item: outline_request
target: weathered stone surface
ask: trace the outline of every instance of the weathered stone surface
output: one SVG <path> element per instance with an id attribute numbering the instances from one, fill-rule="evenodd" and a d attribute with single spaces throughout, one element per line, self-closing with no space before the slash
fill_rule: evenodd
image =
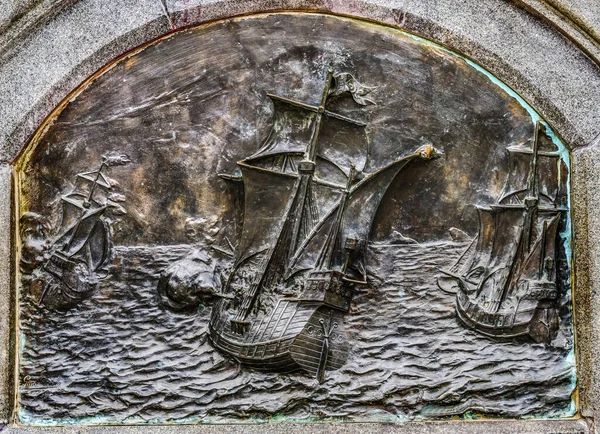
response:
<path id="1" fill-rule="evenodd" d="M 360 2 L 322 1 L 264 1 L 230 2 L 181 0 L 169 2 L 173 25 L 188 25 L 226 16 L 233 10 L 239 13 L 295 7 L 307 7 L 362 16 L 400 26 L 459 49 L 490 69 L 510 84 L 549 119 L 566 140 L 578 145 L 588 142 L 598 130 L 600 111 L 596 84 L 598 72 L 584 57 L 546 25 L 505 2 L 481 2 L 476 9 L 471 2 L 426 2 L 422 4 L 394 1 Z M 168 19 L 162 14 L 160 1 L 147 2 L 153 17 L 124 24 L 123 4 L 84 2 L 33 33 L 21 46 L 15 47 L 13 56 L 0 67 L 0 96 L 3 124 L 0 128 L 0 161 L 10 159 L 48 112 L 83 79 L 119 53 L 169 29 Z M 599 206 L 593 192 L 600 176 L 596 161 L 600 145 L 596 144 L 573 154 L 573 210 L 576 241 L 576 304 L 579 333 L 579 394 L 585 415 L 594 415 L 598 400 L 597 376 L 598 306 L 593 303 L 598 282 L 598 254 L 594 250 L 600 231 L 600 222 L 597 217 Z M 589 432 L 584 421 L 469 422 L 468 432 L 539 432 L 570 433 Z M 128 433 L 240 432 L 239 426 L 204 427 L 161 427 L 32 429 L 10 427 L 5 432 L 34 433 Z M 549 1 L 566 12 L 572 11 L 576 20 L 586 26 L 592 35 L 598 35 L 599 4 L 593 0 Z M 402 425 L 353 425 L 357 432 L 457 432 L 466 430 L 451 422 Z M 323 425 L 291 425 L 244 427 L 244 432 L 284 432 L 301 428 L 308 432 L 350 432 L 350 427 Z M 11 190 L 0 181 L 0 199 L 9 200 Z M 0 271 L 10 268 L 8 255 L 1 255 Z M 9 242 L 8 232 L 0 231 L 2 245 Z M 0 225 L 9 221 L 9 213 L 0 214 Z M 104 10 L 110 11 L 111 17 L 104 22 L 101 18 Z M 7 168 L 3 166 L 1 179 L 8 179 Z M 82 22 L 80 30 L 72 26 L 73 20 Z M 6 358 L 8 353 L 4 344 L 0 355 Z M 3 395 L 0 410 L 8 407 Z M 5 306 L 9 294 L 5 294 L 0 306 Z M 523 43 L 533 34 L 533 44 Z M 85 30 L 92 24 L 98 24 L 89 33 Z M 549 61 L 539 61 L 536 52 Z M 0 280 L 0 289 L 10 288 Z M 62 28 L 56 39 L 51 35 Z M 87 16 L 89 9 L 98 15 Z"/>
<path id="2" fill-rule="evenodd" d="M 154 0 L 113 2 L 92 0 L 80 2 L 61 13 L 42 27 L 37 29 L 0 65 L 0 117 L 4 120 L 0 136 L 0 161 L 10 160 L 42 120 L 73 89 L 87 77 L 114 58 L 132 48 L 169 30 L 168 23 L 160 3 Z"/>
<path id="3" fill-rule="evenodd" d="M 79 0 L 11 0 L 5 9 L 0 9 L 0 62 L 10 55 L 11 48 L 15 48 L 37 28 L 53 18 L 62 10 L 77 2 Z"/>
<path id="4" fill-rule="evenodd" d="M 600 197 L 597 192 L 600 181 L 600 166 L 598 160 L 600 153 L 600 135 L 589 146 L 575 151 L 572 156 L 572 208 L 574 226 L 575 270 L 574 300 L 577 329 L 578 367 L 579 387 L 583 415 L 592 416 L 600 411 L 600 391 L 597 386 L 600 378 L 600 349 L 597 344 L 600 338 L 600 295 L 598 291 L 600 284 Z"/>
<path id="5" fill-rule="evenodd" d="M 565 10 L 559 9 L 553 5 L 551 1 L 543 0 L 515 0 L 517 4 L 544 20 L 552 27 L 573 43 L 593 61 L 600 67 L 600 45 L 583 23 L 578 15 L 574 13 L 569 13 Z"/>
<path id="6" fill-rule="evenodd" d="M 587 32 L 600 43 L 600 2 L 585 0 L 546 0 L 548 4 L 552 6 Z"/>
<path id="7" fill-rule="evenodd" d="M 9 359 L 11 314 L 12 310 L 11 305 L 11 247 L 10 243 L 11 237 L 11 175 L 12 171 L 10 166 L 3 164 L 0 167 L 0 311 L 3 313 L 0 316 L 0 423 L 5 422 L 8 418 L 10 398 L 9 391 L 10 378 L 11 372 Z"/>
<path id="8" fill-rule="evenodd" d="M 214 425 L 192 426 L 170 426 L 88 427 L 39 428 L 12 427 L 3 432 L 10 434 L 164 434 L 236 434 L 240 433 L 249 434 L 282 434 L 294 432 L 316 434 L 348 434 L 352 433 L 369 434 L 450 434 L 456 433 L 489 434 L 586 434 L 591 432 L 585 420 L 545 421 L 531 420 L 529 421 L 470 421 L 462 423 L 457 421 L 400 423 L 393 424 L 361 423 L 350 424 L 326 423 L 315 424 L 311 423 L 302 424 L 292 423 L 253 425 Z"/>
<path id="9" fill-rule="evenodd" d="M 27 13 L 28 10 L 32 8 L 41 1 L 39 0 L 7 0 L 7 1 L 0 10 L 0 33 L 6 31 L 11 25 L 13 23 L 18 20 L 19 17 Z"/>

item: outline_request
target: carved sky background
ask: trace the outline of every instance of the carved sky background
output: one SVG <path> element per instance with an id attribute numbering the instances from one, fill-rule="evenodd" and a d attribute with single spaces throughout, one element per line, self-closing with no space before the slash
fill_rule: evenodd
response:
<path id="1" fill-rule="evenodd" d="M 370 96 L 377 104 L 364 107 L 340 102 L 337 111 L 368 122 L 367 133 L 370 140 L 370 169 L 376 169 L 430 142 L 446 155 L 426 165 L 414 163 L 400 175 L 387 193 L 374 226 L 373 239 L 385 239 L 394 230 L 420 241 L 448 238 L 448 227 L 458 227 L 473 235 L 477 230 L 477 219 L 473 204 L 492 204 L 502 191 L 507 169 L 506 146 L 525 142 L 533 135 L 533 125 L 526 109 L 480 71 L 439 48 L 389 29 L 335 17 L 286 14 L 240 19 L 180 32 L 124 59 L 72 99 L 39 140 L 24 171 L 22 211 L 33 210 L 45 215 L 60 215 L 58 196 L 71 188 L 75 173 L 94 167 L 106 152 L 128 153 L 133 162 L 128 166 L 111 169 L 109 176 L 118 182 L 117 190 L 125 196 L 128 214 L 113 226 L 114 243 L 129 245 L 154 243 L 167 244 L 185 241 L 184 224 L 187 217 L 218 216 L 230 230 L 236 212 L 233 199 L 235 188 L 216 176 L 220 172 L 234 172 L 236 161 L 256 151 L 270 131 L 273 107 L 267 92 L 314 103 L 318 101 L 327 66 L 354 74 L 364 85 L 377 86 Z"/>

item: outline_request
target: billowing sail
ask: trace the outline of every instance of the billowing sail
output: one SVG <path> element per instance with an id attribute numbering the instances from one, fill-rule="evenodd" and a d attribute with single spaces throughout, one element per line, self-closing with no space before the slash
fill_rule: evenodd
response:
<path id="1" fill-rule="evenodd" d="M 522 204 L 528 192 L 528 178 L 531 167 L 531 162 L 533 154 L 531 148 L 517 147 L 511 147 L 507 149 L 509 154 L 509 172 L 504 191 L 499 203 L 504 204 Z M 558 180 L 560 159 L 557 152 L 538 151 L 537 160 L 537 193 L 540 200 L 540 204 L 554 205 L 556 200 L 559 186 Z"/>
<path id="2" fill-rule="evenodd" d="M 293 201 L 293 197 L 296 193 L 299 176 L 260 168 L 243 163 L 239 163 L 244 184 L 244 222 L 241 236 L 237 251 L 236 263 L 239 264 L 249 257 L 266 250 L 274 248 L 283 226 L 287 218 L 287 214 Z"/>
<path id="3" fill-rule="evenodd" d="M 418 152 L 400 159 L 369 175 L 352 187 L 348 199 L 343 215 L 340 229 L 339 244 L 342 248 L 353 243 L 355 239 L 363 249 L 366 245 L 374 218 L 381 201 L 388 188 L 398 174 L 410 161 L 419 156 Z M 331 260 L 336 267 L 343 267 L 343 252 L 338 251 L 337 256 Z M 359 262 L 363 261 L 362 255 L 355 259 Z"/>
<path id="4" fill-rule="evenodd" d="M 526 214 L 526 208 L 517 206 L 511 207 L 495 206 L 492 208 L 496 211 L 495 234 L 492 249 L 492 256 L 488 265 L 488 271 L 479 288 L 479 295 L 485 299 L 484 309 L 488 314 L 496 312 L 504 296 L 507 285 L 512 279 L 515 270 L 519 268 L 518 258 L 523 248 L 522 235 Z"/>
<path id="5" fill-rule="evenodd" d="M 76 224 L 71 232 L 70 240 L 66 247 L 65 254 L 70 257 L 80 254 L 86 255 L 86 253 L 82 251 L 89 241 L 91 236 L 96 230 L 96 226 L 100 220 L 100 218 L 106 207 L 102 207 L 87 212 L 81 217 L 80 221 Z M 86 259 L 84 255 L 83 257 L 84 261 Z"/>
<path id="6" fill-rule="evenodd" d="M 490 208 L 477 207 L 480 222 L 479 231 L 477 236 L 473 253 L 469 262 L 465 261 L 464 266 L 456 270 L 455 274 L 463 278 L 465 282 L 476 286 L 480 283 L 481 279 L 485 277 L 491 257 L 495 233 L 495 211 Z"/>
<path id="7" fill-rule="evenodd" d="M 315 269 L 317 264 L 324 253 L 324 249 L 331 237 L 337 235 L 333 230 L 338 216 L 340 201 L 338 201 L 331 211 L 320 221 L 305 241 L 300 247 L 296 256 L 291 259 L 286 278 L 294 274 L 304 270 L 311 270 Z"/>
<path id="8" fill-rule="evenodd" d="M 291 260 L 288 276 L 303 270 L 320 268 L 317 266 L 322 262 L 325 249 L 333 243 L 335 244 L 331 258 L 327 258 L 326 268 L 343 271 L 346 264 L 344 253 L 345 247 L 353 243 L 357 243 L 359 248 L 364 247 L 368 238 L 373 220 L 381 200 L 390 184 L 406 164 L 419 155 L 416 153 L 396 161 L 366 177 L 349 189 L 346 203 L 340 198 L 331 210 L 319 223 L 298 250 L 298 254 Z M 359 256 L 353 262 L 360 262 L 364 259 Z M 336 220 L 339 220 L 339 227 L 336 228 Z M 352 265 L 360 267 L 361 263 Z"/>
<path id="9" fill-rule="evenodd" d="M 321 130 L 319 134 L 319 143 L 317 149 L 317 156 L 336 166 L 348 177 L 352 166 L 362 171 L 365 165 L 369 151 L 368 147 L 360 146 L 356 146 L 356 143 L 364 144 L 368 142 L 364 127 L 334 118 L 327 117 L 323 117 Z M 316 175 L 325 180 L 329 180 L 330 173 L 325 171 L 326 165 Z M 345 179 L 340 182 L 345 184 Z M 320 165 L 318 159 L 316 164 Z M 336 182 L 332 178 L 331 182 Z"/>
<path id="10" fill-rule="evenodd" d="M 527 258 L 523 263 L 518 276 L 515 276 L 515 281 L 526 279 L 540 280 L 544 278 L 554 278 L 554 276 L 548 276 L 546 272 L 550 271 L 554 275 L 554 263 L 550 264 L 551 270 L 546 269 L 546 258 L 553 260 L 554 256 L 556 236 L 560 213 L 554 213 L 554 215 L 542 214 L 538 216 L 538 224 L 541 228 L 540 235 L 537 239 Z"/>
<path id="11" fill-rule="evenodd" d="M 107 222 L 99 218 L 88 240 L 89 250 L 89 266 L 92 271 L 96 271 L 102 267 L 109 258 L 109 250 L 110 246 L 109 233 L 109 227 Z"/>
<path id="12" fill-rule="evenodd" d="M 484 267 L 489 263 L 491 255 L 495 232 L 495 218 L 496 214 L 493 209 L 489 208 L 479 207 L 477 209 L 479 217 L 480 225 L 478 234 L 477 251 L 474 258 L 472 270 Z M 469 276 L 474 278 L 476 276 Z"/>

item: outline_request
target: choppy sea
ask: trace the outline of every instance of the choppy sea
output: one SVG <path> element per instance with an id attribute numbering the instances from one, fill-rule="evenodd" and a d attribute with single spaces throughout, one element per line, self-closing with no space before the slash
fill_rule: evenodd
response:
<path id="1" fill-rule="evenodd" d="M 93 297 L 67 313 L 39 308 L 24 288 L 21 298 L 21 334 L 19 416 L 22 423 L 33 425 L 56 425 L 74 423 L 213 423 L 305 420 L 388 421 L 452 417 L 566 417 L 574 414 L 575 367 L 569 297 L 565 296 L 560 334 L 550 347 L 523 340 L 495 341 L 463 327 L 455 317 L 453 296 L 441 292 L 436 286 L 437 268 L 451 265 L 466 247 L 465 243 L 444 242 L 421 245 L 373 245 L 370 249 L 370 288 L 354 298 L 351 311 L 346 318 L 346 329 L 351 348 L 347 363 L 340 371 L 328 372 L 324 384 L 300 374 L 258 373 L 245 368 L 214 350 L 206 334 L 210 307 L 201 307 L 193 314 L 176 314 L 160 306 L 156 289 L 158 276 L 168 265 L 189 253 L 190 245 L 115 248 L 114 274 L 103 281 Z"/>

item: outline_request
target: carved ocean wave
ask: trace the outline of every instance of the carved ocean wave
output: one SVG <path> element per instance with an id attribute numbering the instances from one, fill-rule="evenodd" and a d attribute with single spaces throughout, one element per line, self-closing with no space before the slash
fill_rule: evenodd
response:
<path id="1" fill-rule="evenodd" d="M 443 243 L 370 246 L 371 287 L 356 296 L 345 324 L 351 348 L 347 363 L 340 371 L 329 372 L 323 385 L 308 376 L 256 373 L 217 353 L 208 340 L 207 329 L 210 307 L 201 307 L 195 315 L 173 313 L 160 307 L 156 286 L 160 271 L 189 252 L 190 246 L 115 248 L 114 275 L 103 282 L 97 293 L 75 309 L 61 313 L 37 307 L 26 294 L 22 297 L 21 382 L 19 400 L 21 422 L 36 425 L 79 423 L 173 423 L 303 420 L 394 421 L 415 418 L 436 418 L 456 415 L 496 417 L 564 417 L 572 415 L 575 371 L 572 347 L 572 330 L 569 309 L 565 309 L 560 334 L 551 347 L 526 341 L 494 341 L 467 329 L 455 319 L 453 296 L 441 292 L 436 286 L 437 268 L 451 265 L 465 248 L 465 243 Z"/>

